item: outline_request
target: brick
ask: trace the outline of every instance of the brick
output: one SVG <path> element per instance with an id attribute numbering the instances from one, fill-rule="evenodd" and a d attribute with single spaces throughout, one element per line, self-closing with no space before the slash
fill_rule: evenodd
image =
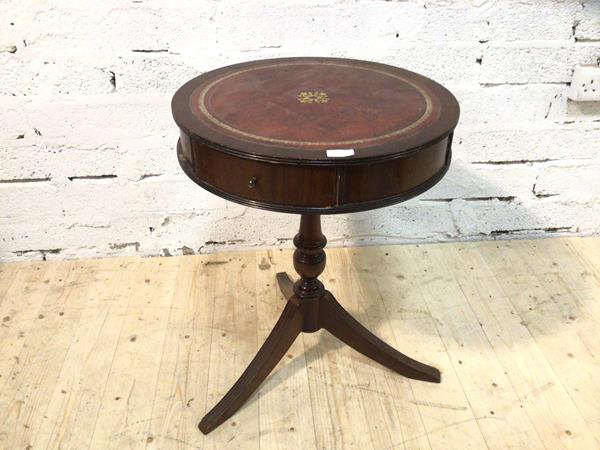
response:
<path id="1" fill-rule="evenodd" d="M 17 130 L 6 130 L 6 138 L 12 138 L 16 133 L 25 131 L 28 137 L 36 128 L 41 134 L 37 140 L 60 138 L 69 138 L 73 145 L 99 145 L 124 139 L 169 135 L 176 137 L 178 133 L 177 128 L 172 119 L 170 107 L 171 94 L 138 94 L 136 95 L 107 95 L 36 97 L 29 101 L 18 99 L 11 101 L 19 111 L 14 113 L 15 117 L 12 121 L 22 124 L 19 119 L 26 123 L 26 128 L 21 127 Z"/>
<path id="2" fill-rule="evenodd" d="M 481 67 L 478 61 L 482 55 L 482 47 L 477 44 L 464 44 L 444 45 L 434 44 L 428 45 L 414 44 L 393 47 L 388 50 L 373 54 L 373 50 L 367 51 L 359 57 L 393 65 L 410 70 L 431 78 L 443 84 L 463 85 L 468 84 L 475 85 L 479 82 Z"/>
<path id="3" fill-rule="evenodd" d="M 580 41 L 593 40 L 600 40 L 600 3 L 595 0 L 590 0 L 582 2 L 582 9 L 575 23 L 575 38 Z"/>
<path id="4" fill-rule="evenodd" d="M 116 90 L 119 94 L 123 93 L 127 94 L 134 93 L 144 94 L 149 93 L 163 93 L 171 95 L 185 82 L 194 77 L 199 75 L 204 71 L 186 62 L 185 58 L 168 52 L 158 53 L 133 53 L 119 57 L 118 62 L 114 63 L 111 68 L 115 75 Z"/>
<path id="5" fill-rule="evenodd" d="M 149 213 L 201 213 L 212 210 L 225 210 L 225 201 L 201 189 L 183 174 L 150 178 L 134 183 L 117 178 L 94 178 L 56 179 L 47 182 L 25 183 L 0 183 L 1 217 L 39 217 L 41 211 L 52 216 L 88 217 L 92 220 L 104 221 L 116 217 L 144 216 Z"/>
<path id="6" fill-rule="evenodd" d="M 488 37 L 490 41 L 496 40 L 501 41 L 534 40 L 567 40 L 572 38 L 575 17 L 581 7 L 577 0 L 555 0 L 543 1 L 531 0 L 515 2 L 511 0 L 500 0 L 489 5 L 485 2 L 481 8 L 486 19 L 489 23 Z"/>
<path id="7" fill-rule="evenodd" d="M 61 142 L 54 143 L 47 141 L 38 142 L 34 139 L 27 139 L 0 141 L 3 150 L 0 154 L 0 181 L 48 177 L 48 178 L 110 174 L 118 174 L 122 165 L 125 152 L 117 145 L 105 145 L 90 149 L 73 147 Z"/>
<path id="8" fill-rule="evenodd" d="M 30 133 L 34 133 L 32 129 L 27 123 L 24 111 L 31 99 L 27 97 L 15 97 L 8 95 L 0 95 L 0 101 L 2 105 L 0 125 L 0 140 L 11 140 L 20 139 Z M 0 65 L 0 72 L 2 69 L 2 65 Z"/>
<path id="9" fill-rule="evenodd" d="M 212 13 L 212 5 L 208 2 L 197 3 L 185 9 L 187 15 L 183 18 L 181 14 L 182 7 L 177 5 L 149 7 L 141 3 L 126 6 L 121 2 L 100 3 L 94 5 L 66 3 L 50 6 L 39 4 L 31 7 L 31 13 L 37 26 L 27 31 L 28 40 L 36 47 L 47 51 L 78 48 L 78 49 L 103 50 L 113 53 L 116 48 L 119 53 L 128 53 L 132 50 L 161 50 L 166 49 L 181 36 L 183 30 L 193 24 L 192 30 L 196 37 L 202 36 L 206 33 L 210 34 L 209 18 Z"/>
<path id="10" fill-rule="evenodd" d="M 68 136 L 63 138 L 45 139 L 26 138 L 0 141 L 3 150 L 0 154 L 0 180 L 8 180 L 47 177 L 52 178 L 66 178 L 76 176 L 94 176 L 111 174 L 132 181 L 165 174 L 180 174 L 181 170 L 176 157 L 176 148 L 177 136 L 154 137 L 134 139 L 126 139 L 103 144 L 87 145 L 83 142 L 78 145 L 73 145 Z"/>
<path id="11" fill-rule="evenodd" d="M 547 118 L 553 121 L 564 122 L 600 122 L 600 102 L 575 102 L 567 99 L 567 89 L 561 89 L 550 102 L 550 104 Z"/>
<path id="12" fill-rule="evenodd" d="M 505 126 L 510 123 L 517 123 L 522 125 L 526 123 L 533 123 L 545 120 L 549 115 L 554 102 L 554 117 L 563 119 L 566 115 L 566 108 L 562 106 L 561 100 L 566 98 L 566 86 L 556 85 L 497 85 L 499 86 L 471 87 L 458 86 L 452 90 L 458 99 L 461 107 L 461 114 L 460 121 L 461 125 L 476 125 Z"/>
<path id="13" fill-rule="evenodd" d="M 565 213 L 566 206 L 555 203 L 538 201 L 524 202 L 502 202 L 498 201 L 480 202 L 470 202 L 462 200 L 457 200 L 451 203 L 452 212 L 460 237 L 485 238 L 500 236 L 509 237 L 513 234 L 528 235 L 551 233 L 561 230 L 565 232 L 576 231 L 577 225 L 576 217 Z"/>
<path id="14" fill-rule="evenodd" d="M 448 173 L 436 186 L 419 197 L 421 201 L 431 201 L 442 202 L 454 199 L 471 199 L 468 201 L 480 201 L 479 199 L 499 199 L 506 201 L 513 197 L 520 199 L 532 197 L 531 190 L 540 169 L 527 164 L 505 165 L 476 165 L 460 160 L 460 151 L 454 151 L 459 155 L 454 157 Z"/>
<path id="15" fill-rule="evenodd" d="M 598 143 L 600 139 L 600 124 L 593 123 L 584 125 L 579 123 L 560 125 L 543 123 L 524 127 L 518 127 L 503 129 L 499 129 L 495 126 L 485 128 L 481 127 L 459 127 L 455 134 L 453 150 L 456 155 L 464 160 L 472 162 L 504 162 L 510 164 L 521 161 L 544 161 L 550 159 L 584 159 L 595 158 L 599 156 Z"/>
<path id="16" fill-rule="evenodd" d="M 217 26 L 217 44 L 224 49 L 236 49 L 242 52 L 254 51 L 269 46 L 280 46 L 287 51 L 293 50 L 300 42 L 314 54 L 325 45 L 332 49 L 339 48 L 344 49 L 368 46 L 374 51 L 388 45 L 396 45 L 400 42 L 436 42 L 469 41 L 475 43 L 484 36 L 486 25 L 475 8 L 454 8 L 432 5 L 426 8 L 413 2 L 381 2 L 359 1 L 357 2 L 329 3 L 310 8 L 305 2 L 259 3 L 223 2 L 214 15 Z M 254 25 L 250 28 L 246 27 L 247 22 Z"/>
<path id="17" fill-rule="evenodd" d="M 332 245 L 361 245 L 385 242 L 394 243 L 422 240 L 446 240 L 457 236 L 457 232 L 454 226 L 448 203 L 420 202 L 416 199 L 405 203 L 382 209 L 345 215 L 327 216 L 324 220 L 324 233 Z M 428 216 L 428 221 L 422 218 Z"/>
<path id="18" fill-rule="evenodd" d="M 600 56 L 600 45 L 578 45 L 559 43 L 554 45 L 550 44 L 528 43 L 519 43 L 519 45 L 490 45 L 483 53 L 480 83 L 566 83 L 571 81 L 574 66 L 578 64 L 595 64 Z"/>
<path id="19" fill-rule="evenodd" d="M 409 3 L 396 3 L 382 4 L 376 8 L 369 2 L 362 2 L 328 5 L 321 8 L 310 8 L 303 2 L 281 4 L 263 3 L 224 2 L 214 16 L 217 23 L 217 44 L 224 49 L 236 49 L 242 52 L 254 51 L 267 46 L 296 47 L 301 41 L 305 48 L 317 50 L 325 43 L 329 46 L 345 43 L 347 45 L 352 42 L 365 42 L 365 39 L 378 42 L 386 41 L 393 42 L 396 32 L 411 36 L 416 27 L 424 20 L 417 5 Z M 394 17 L 402 17 L 414 19 L 402 23 L 402 29 L 396 30 L 394 26 Z M 248 27 L 247 23 L 252 23 L 253 27 Z M 375 29 L 373 23 L 378 25 Z"/>
<path id="20" fill-rule="evenodd" d="M 579 163 L 565 162 L 556 163 L 547 166 L 542 169 L 536 181 L 535 191 L 538 195 L 557 196 L 562 202 L 579 203 L 599 203 L 600 195 L 600 184 L 598 181 L 600 174 L 600 153 L 596 159 L 584 164 Z"/>

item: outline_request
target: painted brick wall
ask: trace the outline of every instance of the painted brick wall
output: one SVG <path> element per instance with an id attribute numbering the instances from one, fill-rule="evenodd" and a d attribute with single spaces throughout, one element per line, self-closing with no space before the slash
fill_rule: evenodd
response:
<path id="1" fill-rule="evenodd" d="M 207 194 L 182 175 L 174 154 L 177 130 L 170 116 L 170 97 L 177 87 L 188 78 L 219 66 L 252 59 L 301 55 L 335 56 L 368 59 L 397 65 L 425 74 L 448 86 L 459 97 L 463 117 L 455 135 L 455 161 L 445 180 L 427 194 L 400 205 L 366 213 L 325 217 L 323 226 L 331 244 L 338 245 L 479 239 L 564 234 L 600 233 L 600 103 L 577 104 L 567 101 L 566 92 L 575 63 L 600 63 L 600 1 L 552 0 L 381 1 L 377 0 L 212 1 L 172 0 L 39 1 L 0 0 L 0 260 L 95 257 L 126 254 L 169 255 L 258 246 L 289 246 L 297 227 L 297 217 L 245 208 Z"/>

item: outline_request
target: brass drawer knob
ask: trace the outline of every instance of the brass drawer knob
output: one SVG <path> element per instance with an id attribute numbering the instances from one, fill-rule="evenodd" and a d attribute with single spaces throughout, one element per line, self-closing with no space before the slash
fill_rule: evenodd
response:
<path id="1" fill-rule="evenodd" d="M 250 188 L 254 188 L 256 185 L 257 181 L 256 177 L 252 177 L 248 182 L 248 187 Z"/>

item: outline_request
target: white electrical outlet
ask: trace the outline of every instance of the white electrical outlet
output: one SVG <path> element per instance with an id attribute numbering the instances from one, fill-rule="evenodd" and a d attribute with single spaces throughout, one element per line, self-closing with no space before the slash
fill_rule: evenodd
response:
<path id="1" fill-rule="evenodd" d="M 587 66 L 575 66 L 570 88 L 568 94 L 568 98 L 574 101 L 600 101 L 600 66 L 585 65 Z"/>

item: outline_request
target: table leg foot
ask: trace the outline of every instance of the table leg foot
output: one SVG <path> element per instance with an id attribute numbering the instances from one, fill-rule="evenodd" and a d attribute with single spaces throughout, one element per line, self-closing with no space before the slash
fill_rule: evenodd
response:
<path id="1" fill-rule="evenodd" d="M 439 383 L 441 379 L 441 375 L 438 369 L 415 360 L 399 352 L 377 337 L 350 315 L 336 300 L 330 292 L 326 291 L 320 301 L 319 310 L 320 326 L 354 349 L 375 361 L 409 378 L 425 381 Z"/>
<path id="2" fill-rule="evenodd" d="M 207 434 L 231 417 L 246 401 L 270 373 L 287 351 L 302 330 L 303 324 L 303 315 L 301 309 L 294 303 L 288 302 L 275 326 L 250 364 L 227 393 L 199 423 L 199 428 L 202 433 Z"/>
<path id="3" fill-rule="evenodd" d="M 290 300 L 294 294 L 293 287 L 294 283 L 289 275 L 285 272 L 279 272 L 275 275 L 280 289 L 286 299 Z"/>

